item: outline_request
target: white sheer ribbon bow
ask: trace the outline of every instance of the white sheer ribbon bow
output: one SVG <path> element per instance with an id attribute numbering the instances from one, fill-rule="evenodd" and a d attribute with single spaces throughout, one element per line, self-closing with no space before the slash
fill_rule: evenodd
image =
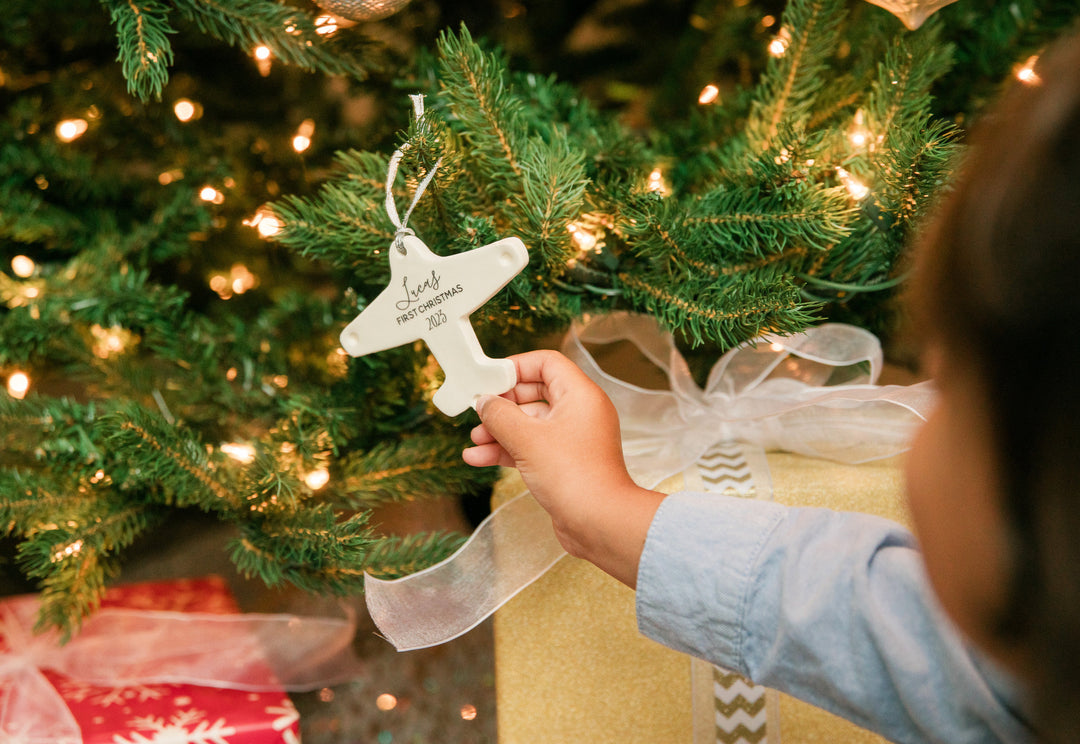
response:
<path id="1" fill-rule="evenodd" d="M 0 654 L 0 741 L 16 741 L 31 744 L 82 744 L 81 730 L 65 701 L 41 671 L 52 670 L 80 683 L 105 686 L 187 684 L 254 691 L 307 690 L 347 681 L 359 672 L 360 664 L 351 651 L 356 618 L 303 617 L 283 614 L 225 614 L 155 611 L 116 608 L 101 609 L 85 621 L 81 631 L 65 645 L 60 645 L 56 632 L 33 634 L 39 603 L 37 597 L 16 597 L 0 605 L 0 634 L 5 649 Z"/>
<path id="2" fill-rule="evenodd" d="M 714 443 L 733 440 L 854 465 L 904 452 L 915 429 L 933 404 L 930 384 L 876 386 L 882 365 L 882 350 L 874 334 L 849 325 L 826 324 L 793 336 L 764 336 L 724 354 L 711 370 L 704 390 L 697 386 L 673 340 L 650 316 L 615 312 L 572 327 L 563 343 L 563 351 L 606 391 L 618 409 L 627 465 L 636 482 L 650 489 L 695 463 Z M 364 577 L 368 609 L 383 635 L 400 651 L 444 643 L 469 631 L 546 571 L 563 555 L 546 514 L 526 492 L 500 506 L 453 556 L 421 572 L 390 581 Z M 584 345 L 629 341 L 668 376 L 669 390 L 651 390 L 631 384 L 603 371 Z"/>

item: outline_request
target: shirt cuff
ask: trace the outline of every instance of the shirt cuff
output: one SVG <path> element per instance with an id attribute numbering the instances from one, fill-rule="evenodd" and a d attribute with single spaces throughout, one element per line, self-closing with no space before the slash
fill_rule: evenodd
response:
<path id="1" fill-rule="evenodd" d="M 745 674 L 742 645 L 745 612 L 761 550 L 789 508 L 777 503 L 709 493 L 677 492 L 664 499 L 652 521 L 638 568 L 636 607 L 639 632 L 673 649 L 709 660 L 731 670 Z"/>

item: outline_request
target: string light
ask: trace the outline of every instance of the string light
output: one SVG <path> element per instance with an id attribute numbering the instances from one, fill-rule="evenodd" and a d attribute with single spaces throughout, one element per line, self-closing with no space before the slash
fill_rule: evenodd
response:
<path id="1" fill-rule="evenodd" d="M 199 195 L 202 200 L 218 205 L 222 204 L 224 201 L 224 194 L 211 185 L 205 185 L 200 191 Z"/>
<path id="2" fill-rule="evenodd" d="M 268 208 L 262 207 L 249 219 L 242 221 L 244 225 L 255 228 L 261 237 L 266 238 L 270 238 L 278 234 L 284 226 L 282 221 Z"/>
<path id="3" fill-rule="evenodd" d="M 303 152 L 309 148 L 311 144 L 311 137 L 314 132 L 315 124 L 312 119 L 305 119 L 298 128 L 297 132 L 292 141 L 292 147 L 298 153 Z"/>
<path id="4" fill-rule="evenodd" d="M 567 229 L 571 236 L 571 241 L 580 253 L 587 253 L 595 250 L 598 242 L 597 236 L 582 223 L 577 221 L 567 224 Z"/>
<path id="5" fill-rule="evenodd" d="M 33 275 L 36 267 L 34 261 L 29 257 L 25 255 L 16 255 L 11 262 L 12 269 L 15 275 L 21 278 L 28 278 Z"/>
<path id="6" fill-rule="evenodd" d="M 256 454 L 254 446 L 244 443 L 224 443 L 220 445 L 220 450 L 229 457 L 234 460 L 243 464 L 248 464 L 254 461 Z"/>
<path id="7" fill-rule="evenodd" d="M 854 199 L 861 200 L 867 196 L 870 192 L 870 188 L 866 185 L 857 179 L 845 169 L 837 166 L 836 171 L 840 179 Z"/>
<path id="8" fill-rule="evenodd" d="M 10 375 L 7 381 L 7 390 L 10 396 L 20 400 L 24 398 L 28 392 L 30 385 L 30 380 L 28 375 L 21 371 L 16 371 Z"/>
<path id="9" fill-rule="evenodd" d="M 272 53 L 269 47 L 262 45 L 258 45 L 253 51 L 253 55 L 256 61 L 257 69 L 262 77 L 266 77 L 270 74 Z"/>
<path id="10" fill-rule="evenodd" d="M 55 563 L 80 552 L 83 546 L 83 541 L 79 539 L 65 546 L 53 554 L 51 558 L 51 562 Z"/>
<path id="11" fill-rule="evenodd" d="M 330 36 L 338 30 L 337 19 L 331 15 L 325 14 L 318 16 L 315 20 L 315 29 L 317 34 L 324 36 Z"/>
<path id="12" fill-rule="evenodd" d="M 183 170 L 179 168 L 175 168 L 168 171 L 163 172 L 158 176 L 158 180 L 161 185 L 167 185 L 175 181 L 183 180 L 184 174 Z"/>
<path id="13" fill-rule="evenodd" d="M 309 472 L 304 478 L 305 484 L 311 489 L 316 491 L 324 487 L 330 481 L 330 473 L 325 469 L 319 469 Z"/>
<path id="14" fill-rule="evenodd" d="M 78 118 L 60 121 L 56 127 L 56 134 L 59 139 L 64 142 L 70 142 L 82 136 L 88 130 L 88 123 L 85 119 Z"/>
<path id="15" fill-rule="evenodd" d="M 1015 77 L 1021 82 L 1028 85 L 1037 85 L 1041 83 L 1041 77 L 1036 73 L 1034 68 L 1038 61 L 1039 55 L 1033 55 L 1015 70 Z"/>
<path id="16" fill-rule="evenodd" d="M 701 105 L 707 105 L 718 101 L 720 90 L 715 84 L 711 83 L 705 86 L 700 93 L 698 99 L 698 103 Z"/>
<path id="17" fill-rule="evenodd" d="M 460 715 L 463 720 L 470 721 L 474 720 L 477 716 L 477 710 L 475 706 L 471 704 L 464 704 L 460 710 Z"/>
<path id="18" fill-rule="evenodd" d="M 201 118 L 203 110 L 201 105 L 189 99 L 181 98 L 174 103 L 173 110 L 175 115 L 180 122 L 187 122 Z"/>
<path id="19" fill-rule="evenodd" d="M 657 166 L 650 173 L 647 180 L 646 187 L 648 191 L 660 194 L 662 196 L 668 196 L 671 192 L 665 181 L 661 167 Z"/>
<path id="20" fill-rule="evenodd" d="M 124 352 L 134 336 L 132 332 L 120 326 L 116 325 L 106 329 L 97 323 L 90 327 L 91 333 L 95 340 L 92 346 L 92 352 L 101 359 L 107 359 L 112 355 Z"/>
<path id="21" fill-rule="evenodd" d="M 234 295 L 243 294 L 259 285 L 259 279 L 245 265 L 238 263 L 232 266 L 228 275 L 222 274 L 215 274 L 209 281 L 209 287 L 223 299 L 228 300 Z"/>
<path id="22" fill-rule="evenodd" d="M 768 52 L 775 57 L 780 57 L 785 54 L 790 44 L 791 39 L 790 34 L 786 28 L 781 28 L 778 33 L 768 45 Z"/>
<path id="23" fill-rule="evenodd" d="M 381 693 L 376 699 L 376 707 L 382 711 L 389 711 L 394 709 L 398 703 L 397 697 L 389 693 Z"/>
<path id="24" fill-rule="evenodd" d="M 872 134 L 865 125 L 864 120 L 864 113 L 862 109 L 858 109 L 855 113 L 852 126 L 848 132 L 848 138 L 852 145 L 857 148 L 861 148 L 865 147 L 872 142 Z"/>

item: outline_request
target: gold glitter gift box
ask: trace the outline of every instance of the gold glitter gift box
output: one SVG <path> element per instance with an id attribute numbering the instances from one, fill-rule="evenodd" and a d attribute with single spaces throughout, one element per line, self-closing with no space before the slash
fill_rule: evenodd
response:
<path id="1" fill-rule="evenodd" d="M 586 562 L 566 556 L 545 575 L 501 608 L 495 615 L 495 640 L 497 729 L 500 744 L 572 743 L 606 744 L 701 744 L 725 741 L 724 732 L 717 728 L 713 667 L 645 638 L 637 632 L 633 591 Z M 767 454 L 774 499 L 781 503 L 877 514 L 907 524 L 900 457 L 854 466 L 781 453 Z M 835 716 L 786 695 L 769 692 L 767 736 L 730 740 L 825 744 L 867 744 L 885 740 Z M 524 490 L 517 471 L 506 471 L 494 493 L 495 506 Z M 681 475 L 662 483 L 663 491 L 671 492 L 685 487 Z"/>

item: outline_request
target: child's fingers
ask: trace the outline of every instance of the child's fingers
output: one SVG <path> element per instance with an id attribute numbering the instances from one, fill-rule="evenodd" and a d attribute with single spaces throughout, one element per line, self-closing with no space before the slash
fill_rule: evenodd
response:
<path id="1" fill-rule="evenodd" d="M 546 400 L 547 394 L 546 386 L 541 382 L 518 382 L 508 393 L 502 396 L 513 402 L 520 404 Z"/>
<path id="2" fill-rule="evenodd" d="M 482 423 L 472 429 L 470 433 L 470 440 L 476 445 L 482 445 L 496 442 L 494 437 Z"/>
<path id="3" fill-rule="evenodd" d="M 517 402 L 528 402 L 532 400 L 548 400 L 553 402 L 552 395 L 557 396 L 567 381 L 576 381 L 586 376 L 577 366 L 561 353 L 551 350 L 539 350 L 511 356 L 516 366 L 518 383 L 514 388 L 515 394 L 521 396 Z"/>
<path id="4" fill-rule="evenodd" d="M 550 410 L 550 405 L 544 400 L 519 405 L 519 409 L 527 415 L 533 418 L 546 418 Z"/>
<path id="5" fill-rule="evenodd" d="M 462 453 L 462 457 L 466 464 L 476 467 L 487 467 L 499 465 L 506 467 L 514 467 L 514 461 L 505 450 L 496 442 L 465 448 Z"/>

